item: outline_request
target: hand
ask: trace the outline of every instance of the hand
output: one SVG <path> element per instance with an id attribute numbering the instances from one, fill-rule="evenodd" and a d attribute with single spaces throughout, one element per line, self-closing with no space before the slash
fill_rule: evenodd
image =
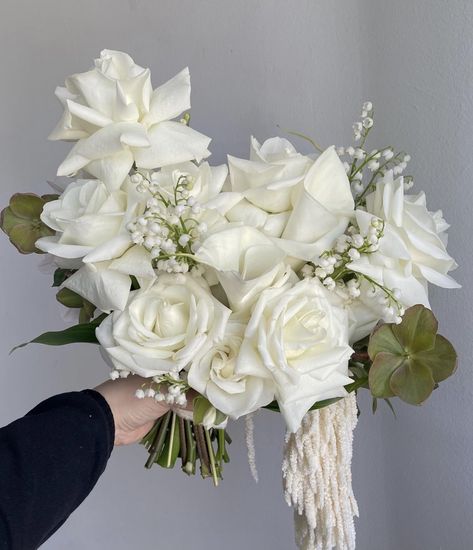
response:
<path id="1" fill-rule="evenodd" d="M 147 380 L 136 375 L 132 375 L 125 379 L 119 379 L 114 381 L 110 380 L 96 387 L 95 390 L 105 398 L 111 409 L 115 424 L 115 446 L 135 443 L 141 440 L 148 432 L 152 427 L 155 421 L 169 410 L 169 406 L 164 402 L 157 402 L 151 398 L 138 399 L 135 395 L 135 391 L 141 387 Z"/>

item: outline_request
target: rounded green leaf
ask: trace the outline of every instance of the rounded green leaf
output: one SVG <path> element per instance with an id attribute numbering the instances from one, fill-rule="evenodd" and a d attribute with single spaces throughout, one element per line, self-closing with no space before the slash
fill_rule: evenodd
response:
<path id="1" fill-rule="evenodd" d="M 400 324 L 396 325 L 392 325 L 393 332 L 401 344 L 408 352 L 413 353 L 418 351 L 432 349 L 434 345 L 438 327 L 438 323 L 432 311 L 421 304 L 418 304 L 407 309 Z"/>
<path id="2" fill-rule="evenodd" d="M 393 374 L 398 368 L 402 366 L 405 361 L 404 357 L 386 352 L 379 352 L 376 356 L 375 360 L 374 360 L 369 372 L 369 386 L 373 397 L 384 398 L 393 397 L 395 394 L 391 388 L 390 384 L 390 380 Z"/>
<path id="3" fill-rule="evenodd" d="M 27 254 L 36 252 L 41 253 L 35 246 L 36 241 L 40 238 L 40 232 L 25 220 L 25 224 L 16 224 L 9 232 L 9 236 L 10 240 L 20 253 Z"/>
<path id="4" fill-rule="evenodd" d="M 438 323 L 432 312 L 424 306 L 419 304 L 408 309 L 402 319 L 401 324 L 384 324 L 372 333 L 368 347 L 368 352 L 372 362 L 369 374 L 369 386 L 374 397 L 390 397 L 394 395 L 411 404 L 419 404 L 429 397 L 437 383 L 445 379 L 453 373 L 456 367 L 457 355 L 452 345 L 444 337 L 437 335 Z"/>
<path id="5" fill-rule="evenodd" d="M 441 382 L 450 376 L 455 372 L 457 364 L 457 354 L 452 344 L 444 337 L 440 335 L 437 335 L 433 349 L 425 352 L 420 352 L 415 354 L 415 360 L 416 364 L 421 364 L 427 366 L 431 371 L 435 382 Z"/>
<path id="6" fill-rule="evenodd" d="M 409 404 L 418 405 L 425 401 L 430 395 L 435 387 L 435 383 L 430 370 L 427 366 L 419 364 L 413 365 L 411 361 L 404 361 L 402 365 L 392 374 L 390 381 L 390 386 L 394 394 Z"/>
<path id="7" fill-rule="evenodd" d="M 32 193 L 17 193 L 11 197 L 9 206 L 14 214 L 19 217 L 30 220 L 39 219 L 45 202 L 41 197 Z"/>
<path id="8" fill-rule="evenodd" d="M 8 235 L 12 228 L 19 223 L 24 223 L 25 220 L 17 217 L 12 211 L 10 207 L 5 207 L 2 211 L 0 215 L 0 226 L 4 232 Z"/>
<path id="9" fill-rule="evenodd" d="M 393 332 L 391 324 L 384 324 L 376 328 L 371 335 L 368 346 L 368 353 L 370 358 L 374 360 L 377 354 L 381 352 L 387 352 L 399 355 L 404 354 L 404 349 Z"/>

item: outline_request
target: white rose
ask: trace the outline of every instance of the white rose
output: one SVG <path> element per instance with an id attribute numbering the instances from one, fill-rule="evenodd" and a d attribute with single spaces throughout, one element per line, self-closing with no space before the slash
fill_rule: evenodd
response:
<path id="1" fill-rule="evenodd" d="M 365 274 L 389 289 L 398 288 L 401 292 L 400 302 L 407 307 L 420 303 L 429 308 L 427 282 L 446 288 L 460 287 L 448 273 L 458 265 L 448 253 L 445 246 L 447 225 L 438 213 L 432 213 L 427 210 L 425 194 L 421 192 L 418 196 L 405 195 L 402 177 L 394 180 L 390 171 L 372 194 L 366 197 L 366 211 L 356 210 L 356 218 L 362 235 L 367 235 L 373 216 L 385 221 L 384 234 L 379 243 L 379 250 L 369 255 L 363 255 L 359 260 L 348 265 L 350 269 Z"/>
<path id="2" fill-rule="evenodd" d="M 282 278 L 281 284 L 262 292 L 254 307 L 252 315 L 247 327 L 235 370 L 236 374 L 271 378 L 276 388 L 275 394 L 282 413 L 290 430 L 296 432 L 304 415 L 316 401 L 347 395 L 344 386 L 353 381 L 349 378 L 348 363 L 352 350 L 348 343 L 348 324 L 347 313 L 330 292 L 317 279 L 306 279 L 293 286 Z"/>
<path id="3" fill-rule="evenodd" d="M 239 222 L 256 227 L 269 236 L 275 238 L 278 246 L 287 252 L 288 256 L 297 259 L 296 265 L 301 264 L 301 260 L 314 260 L 325 250 L 331 248 L 335 239 L 344 232 L 353 213 L 354 203 L 348 179 L 343 166 L 333 147 L 329 147 L 314 163 L 309 158 L 298 155 L 292 148 L 285 158 L 281 153 L 277 161 L 267 154 L 264 158 L 260 153 L 259 160 L 245 161 L 229 157 L 230 176 L 233 191 L 241 193 L 245 198 L 227 213 L 227 217 L 230 221 Z M 272 149 L 284 150 L 286 141 L 275 137 L 271 142 Z M 268 157 L 272 161 L 264 163 L 263 159 Z M 267 141 L 260 150 L 267 146 Z"/>
<path id="4" fill-rule="evenodd" d="M 284 272 L 286 267 L 283 261 L 285 257 L 285 252 L 278 248 L 273 241 L 255 228 L 247 226 L 236 226 L 231 225 L 211 234 L 197 251 L 195 255 L 198 261 L 215 269 L 215 274 L 225 293 L 232 310 L 241 314 L 248 312 L 262 291 L 272 285 Z"/>
<path id="5" fill-rule="evenodd" d="M 252 136 L 251 141 L 250 160 L 228 156 L 232 190 L 241 193 L 247 202 L 266 213 L 276 214 L 286 212 L 291 209 L 291 199 L 293 188 L 300 182 L 313 162 L 309 157 L 299 154 L 288 140 L 276 137 L 266 140 L 261 146 Z"/>
<path id="6" fill-rule="evenodd" d="M 117 370 L 130 372 L 146 377 L 151 377 L 172 371 L 176 372 L 187 366 L 197 355 L 213 345 L 223 337 L 227 321 L 231 312 L 211 295 L 208 287 L 205 282 L 190 275 L 162 275 L 150 288 L 132 292 L 128 304 L 124 312 L 115 312 L 105 319 L 96 331 L 97 338 Z"/>
<path id="7" fill-rule="evenodd" d="M 38 248 L 55 256 L 66 258 L 82 258 L 99 246 L 115 238 L 121 230 L 128 203 L 127 194 L 124 190 L 109 191 L 105 184 L 98 180 L 78 180 L 69 184 L 65 190 L 59 198 L 44 205 L 41 220 L 52 229 L 56 231 L 56 236 L 39 239 L 36 244 Z"/>
<path id="8" fill-rule="evenodd" d="M 189 385 L 201 394 L 205 395 L 213 406 L 225 414 L 235 419 L 254 411 L 271 402 L 274 398 L 274 387 L 270 378 L 247 375 L 240 375 L 235 372 L 236 361 L 240 348 L 246 325 L 236 321 L 230 320 L 227 325 L 224 337 L 211 348 L 192 362 L 188 375 Z"/>
<path id="9" fill-rule="evenodd" d="M 84 73 L 72 75 L 66 79 L 65 86 L 56 88 L 56 95 L 64 107 L 63 116 L 49 138 L 55 140 L 79 140 L 57 171 L 59 175 L 71 175 L 82 169 L 100 179 L 111 188 L 119 188 L 134 162 L 138 167 L 149 169 L 194 159 L 199 161 L 209 155 L 208 147 L 210 139 L 182 123 L 172 121 L 190 107 L 190 76 L 187 68 L 163 85 L 153 91 L 151 83 L 150 71 L 135 64 L 131 57 L 124 53 L 110 50 L 103 50 L 93 69 Z"/>
<path id="10" fill-rule="evenodd" d="M 150 254 L 144 248 L 133 246 L 125 225 L 143 209 L 142 197 L 128 181 L 120 188 L 111 192 L 103 182 L 96 180 L 79 180 L 69 184 L 59 199 L 45 204 L 41 217 L 43 222 L 56 231 L 56 235 L 39 239 L 36 244 L 38 248 L 54 256 L 60 265 L 66 265 L 79 270 L 62 285 L 75 291 L 103 311 L 125 308 L 130 290 L 130 274 L 142 281 L 154 278 Z"/>

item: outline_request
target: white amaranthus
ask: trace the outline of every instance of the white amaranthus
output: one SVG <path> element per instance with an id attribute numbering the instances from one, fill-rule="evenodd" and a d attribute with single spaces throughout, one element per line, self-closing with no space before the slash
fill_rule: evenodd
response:
<path id="1" fill-rule="evenodd" d="M 286 501 L 294 510 L 296 541 L 300 550 L 355 550 L 355 535 L 354 516 L 358 516 L 358 508 L 352 489 L 351 469 L 353 434 L 357 421 L 356 397 L 353 393 L 349 396 L 327 407 L 307 413 L 298 432 L 287 434 L 282 468 Z"/>

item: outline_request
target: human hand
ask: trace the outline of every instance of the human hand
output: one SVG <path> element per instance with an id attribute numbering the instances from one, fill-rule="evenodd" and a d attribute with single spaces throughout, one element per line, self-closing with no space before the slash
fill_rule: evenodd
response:
<path id="1" fill-rule="evenodd" d="M 164 402 L 157 402 L 151 398 L 138 399 L 135 395 L 136 390 L 139 389 L 146 380 L 140 376 L 132 375 L 125 379 L 121 378 L 113 381 L 109 380 L 94 389 L 105 398 L 111 409 L 115 424 L 115 446 L 135 443 L 141 440 L 153 426 L 155 421 L 169 410 L 169 405 Z"/>

